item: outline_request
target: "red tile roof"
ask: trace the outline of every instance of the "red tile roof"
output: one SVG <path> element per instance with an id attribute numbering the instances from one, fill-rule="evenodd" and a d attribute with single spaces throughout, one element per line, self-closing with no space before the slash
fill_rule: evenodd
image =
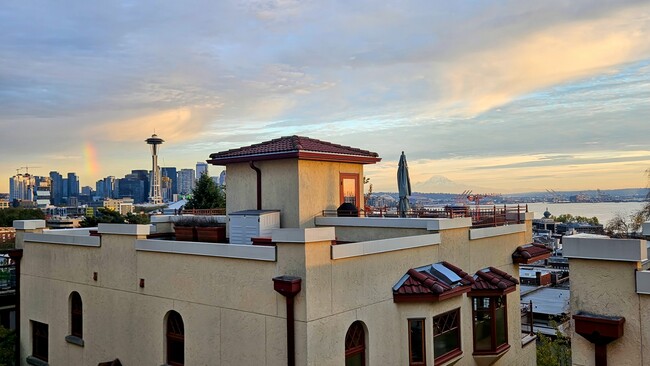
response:
<path id="1" fill-rule="evenodd" d="M 375 163 L 381 160 L 377 153 L 342 145 L 335 144 L 311 138 L 293 135 L 295 136 L 287 136 L 256 144 L 211 154 L 208 162 L 215 165 L 223 165 L 231 163 L 292 158 L 296 158 L 308 160 L 354 162 L 364 164 Z"/>
<path id="2" fill-rule="evenodd" d="M 475 281 L 469 294 L 469 296 L 489 296 L 506 294 L 515 290 L 516 286 L 519 282 L 517 279 L 505 272 L 493 267 L 489 267 L 479 271 L 478 270 L 474 276 Z"/>
<path id="3" fill-rule="evenodd" d="M 446 262 L 439 262 L 445 267 L 456 274 L 461 279 L 456 283 L 449 285 L 442 279 L 437 277 L 435 273 L 431 271 L 432 266 L 427 266 L 408 270 L 406 275 L 401 278 L 393 289 L 394 302 L 438 301 L 460 295 L 469 291 L 474 280 L 471 276 L 457 267 Z"/>
<path id="4" fill-rule="evenodd" d="M 551 256 L 552 250 L 546 247 L 545 245 L 536 243 L 526 244 L 528 245 L 519 246 L 512 255 L 513 262 L 520 264 L 530 264 L 540 260 L 546 259 Z"/>

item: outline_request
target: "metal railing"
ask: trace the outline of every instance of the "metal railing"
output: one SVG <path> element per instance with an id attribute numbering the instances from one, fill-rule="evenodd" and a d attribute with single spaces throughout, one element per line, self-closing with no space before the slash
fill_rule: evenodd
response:
<path id="1" fill-rule="evenodd" d="M 521 214 L 529 211 L 527 205 L 495 206 L 490 207 L 454 206 L 448 206 L 436 208 L 408 210 L 404 216 L 408 218 L 459 218 L 468 217 L 472 218 L 472 228 L 491 227 L 522 223 Z M 383 207 L 370 210 L 349 211 L 333 210 L 323 210 L 322 215 L 326 217 L 346 216 L 359 217 L 400 217 L 400 212 Z"/>
<path id="2" fill-rule="evenodd" d="M 0 254 L 0 292 L 3 292 L 16 289 L 16 266 L 10 258 L 5 254 Z"/>
<path id="3" fill-rule="evenodd" d="M 206 216 L 211 215 L 225 215 L 226 213 L 226 209 L 224 208 L 214 208 L 212 209 L 184 209 L 177 213 L 178 214 L 185 215 L 183 214 L 200 215 Z"/>
<path id="4" fill-rule="evenodd" d="M 521 317 L 521 328 L 522 338 L 534 335 L 533 320 L 533 306 L 532 301 L 520 303 Z"/>

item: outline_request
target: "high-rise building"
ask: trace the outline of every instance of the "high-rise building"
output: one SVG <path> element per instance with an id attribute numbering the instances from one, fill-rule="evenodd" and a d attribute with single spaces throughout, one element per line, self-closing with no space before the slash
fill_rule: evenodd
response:
<path id="1" fill-rule="evenodd" d="M 10 177 L 9 181 L 10 191 L 9 200 L 11 201 L 15 200 L 22 201 L 32 201 L 34 198 L 34 188 L 35 184 L 34 177 L 29 174 L 16 174 L 16 176 Z"/>
<path id="2" fill-rule="evenodd" d="M 102 197 L 109 198 L 114 198 L 116 197 L 115 190 L 115 180 L 116 180 L 114 176 L 108 176 L 103 179 L 103 193 Z"/>
<path id="3" fill-rule="evenodd" d="M 63 201 L 63 178 L 61 174 L 56 171 L 52 171 L 48 174 L 51 180 L 51 203 L 55 205 L 61 205 Z"/>
<path id="4" fill-rule="evenodd" d="M 171 194 L 177 194 L 178 192 L 178 184 L 177 171 L 176 167 L 165 167 L 161 168 L 161 176 L 163 177 L 167 177 L 171 179 Z"/>
<path id="5" fill-rule="evenodd" d="M 79 196 L 80 188 L 79 180 L 76 174 L 77 173 L 72 172 L 67 174 L 68 195 L 66 196 L 71 197 L 75 197 Z"/>
<path id="6" fill-rule="evenodd" d="M 195 175 L 195 171 L 192 169 L 181 169 L 178 173 L 178 188 L 179 194 L 185 195 L 191 193 L 193 188 L 194 188 L 196 179 Z"/>
<path id="7" fill-rule="evenodd" d="M 163 175 L 161 178 L 161 191 L 163 202 L 169 202 L 173 201 L 172 184 L 173 183 L 171 178 L 167 176 Z"/>
<path id="8" fill-rule="evenodd" d="M 203 173 L 208 174 L 208 164 L 205 162 L 197 162 L 196 165 L 196 179 L 199 179 Z"/>
<path id="9" fill-rule="evenodd" d="M 38 208 L 45 209 L 50 205 L 51 201 L 51 184 L 52 180 L 48 177 L 36 177 L 39 179 L 35 179 L 36 188 L 35 197 L 36 204 Z"/>
<path id="10" fill-rule="evenodd" d="M 81 189 L 81 195 L 86 196 L 92 196 L 94 192 L 90 186 L 83 186 Z"/>
<path id="11" fill-rule="evenodd" d="M 226 170 L 222 170 L 219 176 L 219 185 L 221 186 L 225 186 L 226 184 Z"/>
<path id="12" fill-rule="evenodd" d="M 145 185 L 145 181 L 140 179 L 134 174 L 129 174 L 124 177 L 126 178 L 119 179 L 118 188 L 119 186 L 118 197 L 121 198 L 133 198 L 135 203 L 142 203 L 146 202 L 147 195 L 146 192 L 148 187 Z"/>

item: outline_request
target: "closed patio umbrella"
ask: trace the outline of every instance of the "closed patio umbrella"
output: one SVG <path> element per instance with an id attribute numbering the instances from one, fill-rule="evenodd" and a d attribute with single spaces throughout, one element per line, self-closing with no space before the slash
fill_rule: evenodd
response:
<path id="1" fill-rule="evenodd" d="M 399 196 L 399 203 L 398 208 L 400 217 L 406 217 L 406 212 L 410 211 L 410 205 L 408 197 L 411 195 L 411 187 L 406 157 L 403 151 L 402 152 L 399 162 L 397 173 L 397 177 Z"/>

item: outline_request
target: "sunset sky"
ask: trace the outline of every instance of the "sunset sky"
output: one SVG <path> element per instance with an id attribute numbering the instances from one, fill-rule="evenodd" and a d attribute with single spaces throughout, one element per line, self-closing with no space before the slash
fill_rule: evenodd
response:
<path id="1" fill-rule="evenodd" d="M 396 168 L 401 150 L 407 154 L 414 191 L 436 191 L 436 183 L 448 179 L 461 185 L 504 192 L 645 187 L 650 160 L 650 1 L 375 1 L 214 0 L 201 1 L 10 1 L 0 6 L 0 192 L 8 192 L 8 180 L 21 166 L 31 166 L 30 173 L 46 176 L 51 170 L 77 172 L 83 185 L 94 186 L 96 180 L 109 175 L 122 177 L 132 169 L 150 169 L 149 149 L 144 142 L 154 131 L 166 141 L 160 152 L 160 165 L 189 169 L 212 153 L 288 135 L 296 134 L 379 152 L 383 162 L 365 168 L 376 191 L 396 191 Z M 211 173 L 218 174 L 222 167 L 211 167 Z"/>

